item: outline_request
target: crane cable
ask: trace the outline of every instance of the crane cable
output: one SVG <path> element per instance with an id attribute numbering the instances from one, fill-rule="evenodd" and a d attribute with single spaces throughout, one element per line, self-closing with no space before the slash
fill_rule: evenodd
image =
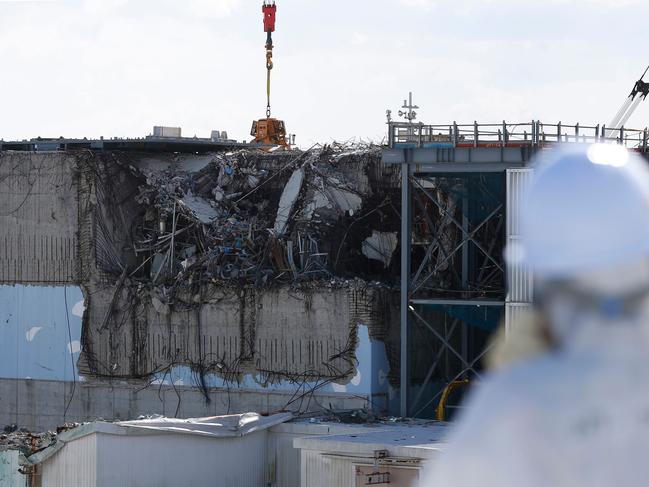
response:
<path id="1" fill-rule="evenodd" d="M 271 71 L 273 67 L 272 56 L 273 45 L 272 38 L 272 33 L 275 29 L 275 22 L 276 6 L 274 0 L 264 0 L 262 7 L 262 11 L 264 15 L 264 30 L 267 34 L 266 49 L 267 86 L 267 104 L 266 115 L 269 119 L 271 114 L 270 103 L 270 81 Z"/>
<path id="2" fill-rule="evenodd" d="M 266 45 L 266 56 L 267 78 L 267 104 L 266 115 L 269 119 L 271 114 L 270 101 L 271 79 L 271 71 L 273 67 L 272 56 L 272 48 L 273 48 L 271 36 L 269 31 L 268 36 L 268 41 Z"/>

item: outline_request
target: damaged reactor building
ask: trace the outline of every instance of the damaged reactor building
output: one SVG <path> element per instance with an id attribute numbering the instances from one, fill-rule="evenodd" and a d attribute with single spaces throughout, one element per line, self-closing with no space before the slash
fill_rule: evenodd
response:
<path id="1" fill-rule="evenodd" d="M 1 421 L 34 429 L 49 429 L 65 420 L 126 419 L 153 413 L 184 417 L 251 411 L 262 412 L 365 408 L 385 413 L 393 400 L 399 367 L 398 252 L 400 167 L 381 163 L 381 148 L 368 145 L 326 145 L 304 150 L 268 152 L 226 140 L 198 145 L 190 139 L 178 139 L 177 147 L 161 141 L 103 141 L 100 148 L 50 140 L 0 148 L 1 219 L 4 229 L 0 270 L 4 353 L 1 368 L 12 373 L 0 380 Z"/>
<path id="2" fill-rule="evenodd" d="M 646 156 L 649 131 L 533 122 L 512 124 L 427 125 L 389 121 L 387 145 L 329 144 L 302 150 L 269 150 L 221 137 L 204 139 L 152 135 L 143 139 L 35 139 L 19 142 L 0 142 L 0 220 L 5 230 L 0 238 L 0 421 L 11 429 L 50 430 L 68 422 L 135 419 L 144 415 L 191 418 L 251 412 L 271 414 L 280 412 L 334 414 L 356 422 L 383 415 L 446 419 L 471 381 L 480 378 L 493 333 L 503 320 L 505 331 L 531 306 L 533 278 L 527 270 L 503 265 L 503 246 L 517 239 L 520 198 L 531 172 L 526 166 L 535 153 L 566 142 L 603 141 L 623 144 Z"/>

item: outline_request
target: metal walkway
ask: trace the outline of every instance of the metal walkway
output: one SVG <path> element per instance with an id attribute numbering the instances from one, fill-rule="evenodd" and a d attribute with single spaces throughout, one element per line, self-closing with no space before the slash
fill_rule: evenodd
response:
<path id="1" fill-rule="evenodd" d="M 647 150 L 649 129 L 608 128 L 604 125 L 589 126 L 577 124 L 567 125 L 561 123 L 547 124 L 537 121 L 511 124 L 504 121 L 497 124 L 458 124 L 430 125 L 421 123 L 389 122 L 388 146 L 392 148 L 417 147 L 415 148 L 438 147 L 465 148 L 470 147 L 541 147 L 549 144 L 577 142 L 583 143 L 608 142 L 622 144 L 629 148 Z"/>

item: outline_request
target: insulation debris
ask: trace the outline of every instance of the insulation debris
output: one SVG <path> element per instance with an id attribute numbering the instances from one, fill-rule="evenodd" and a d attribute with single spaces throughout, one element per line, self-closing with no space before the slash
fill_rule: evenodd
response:
<path id="1" fill-rule="evenodd" d="M 362 247 L 362 252 L 367 258 L 382 261 L 386 269 L 390 264 L 392 256 L 397 246 L 398 241 L 397 232 L 379 232 L 374 230 L 371 236 L 366 238 L 363 242 Z"/>
<path id="2" fill-rule="evenodd" d="M 44 449 L 55 443 L 57 434 L 77 427 L 79 423 L 66 423 L 56 428 L 56 431 L 48 431 L 35 433 L 22 429 L 18 429 L 16 425 L 9 425 L 5 426 L 4 431 L 0 436 L 0 451 L 9 450 L 18 450 L 26 456 L 28 456 Z"/>

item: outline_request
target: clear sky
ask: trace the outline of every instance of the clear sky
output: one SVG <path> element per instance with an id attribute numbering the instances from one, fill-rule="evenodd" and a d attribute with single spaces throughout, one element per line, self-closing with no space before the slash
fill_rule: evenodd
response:
<path id="1" fill-rule="evenodd" d="M 284 120 L 300 145 L 358 138 L 380 141 L 385 133 L 385 110 L 390 107 L 395 114 L 409 90 L 413 90 L 421 121 L 425 123 L 527 121 L 533 118 L 549 123 L 608 123 L 649 61 L 647 28 L 648 0 L 278 0 L 272 96 L 273 115 Z M 157 124 L 183 127 L 183 135 L 207 137 L 212 129 L 227 130 L 231 138 L 248 139 L 251 121 L 265 115 L 265 60 L 261 0 L 0 0 L 0 137 L 6 140 L 45 136 L 87 137 L 144 136 Z M 642 103 L 627 125 L 639 128 L 649 125 L 649 102 Z"/>

